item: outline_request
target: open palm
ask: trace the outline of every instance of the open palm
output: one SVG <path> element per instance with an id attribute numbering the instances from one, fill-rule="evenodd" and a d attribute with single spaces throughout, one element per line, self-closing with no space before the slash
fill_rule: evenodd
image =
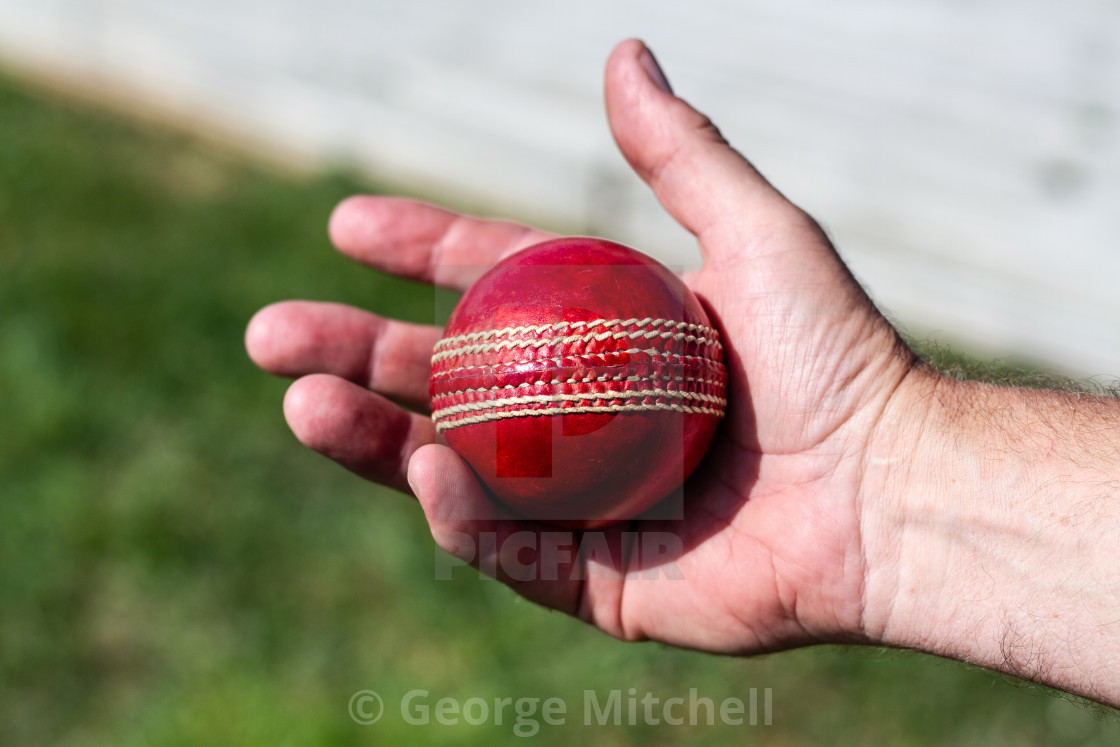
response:
<path id="1" fill-rule="evenodd" d="M 672 216 L 697 237 L 704 265 L 684 279 L 710 309 L 723 337 L 729 374 L 728 411 L 707 456 L 685 488 L 684 519 L 637 521 L 599 531 L 596 544 L 610 549 L 605 555 L 562 550 L 560 558 L 545 558 L 547 541 L 520 542 L 537 549 L 537 566 L 556 564 L 558 574 L 512 573 L 507 562 L 481 551 L 484 533 L 499 551 L 507 537 L 541 537 L 557 528 L 518 519 L 491 501 L 467 465 L 440 441 L 427 414 L 429 359 L 441 330 L 382 318 L 348 306 L 288 301 L 259 311 L 247 331 L 248 352 L 263 369 L 296 378 L 285 401 L 285 415 L 301 441 L 362 475 L 418 496 L 437 542 L 501 578 L 530 599 L 581 617 L 613 635 L 628 639 L 652 639 L 710 651 L 746 653 L 862 636 L 862 603 L 865 574 L 860 506 L 881 487 L 867 483 L 868 445 L 890 396 L 915 365 L 914 358 L 854 281 L 817 225 L 766 182 L 720 135 L 708 120 L 670 93 L 643 44 L 632 40 L 618 45 L 607 64 L 606 99 L 611 128 L 622 152 Z M 340 204 L 331 221 L 331 237 L 341 251 L 382 271 L 466 289 L 489 264 L 550 236 L 512 223 L 475 219 L 421 203 L 393 198 L 357 197 Z M 645 534 L 678 538 L 670 569 L 643 567 L 637 547 Z"/>

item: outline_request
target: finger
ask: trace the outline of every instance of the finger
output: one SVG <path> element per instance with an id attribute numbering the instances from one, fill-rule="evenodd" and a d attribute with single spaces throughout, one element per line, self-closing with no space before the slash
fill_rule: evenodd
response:
<path id="1" fill-rule="evenodd" d="M 257 312 L 249 323 L 246 333 L 246 346 L 251 359 L 264 370 L 277 375 L 297 377 L 315 373 L 330 374 L 364 386 L 425 412 L 430 405 L 427 389 L 432 351 L 441 334 L 438 328 L 391 320 L 346 305 L 300 301 L 289 301 L 271 305 Z"/>
<path id="2" fill-rule="evenodd" d="M 551 235 L 508 221 L 475 218 L 417 201 L 390 197 L 356 196 L 340 202 L 331 216 L 329 230 L 332 241 L 341 252 L 356 260 L 383 271 L 463 291 L 498 260 L 523 248 L 550 239 Z"/>
<path id="3" fill-rule="evenodd" d="M 731 148 L 708 118 L 671 93 L 656 61 L 642 42 L 632 39 L 617 45 L 607 63 L 605 84 L 607 113 L 613 135 L 621 151 L 636 173 L 651 186 L 662 205 L 682 226 L 701 239 L 701 248 L 708 253 L 722 247 L 742 247 L 758 236 L 768 234 L 775 222 L 794 217 L 800 212 L 780 195 L 745 158 Z M 724 241 L 704 242 L 715 234 Z"/>
<path id="4" fill-rule="evenodd" d="M 430 418 L 408 412 L 377 394 L 335 376 L 316 374 L 297 379 L 289 388 L 284 403 L 285 417 L 296 436 L 306 446 L 327 456 L 348 469 L 368 479 L 408 493 L 407 466 L 412 454 L 423 445 L 432 443 L 436 437 L 435 428 Z"/>
<path id="5" fill-rule="evenodd" d="M 443 549 L 486 574 L 506 584 L 531 601 L 572 614 L 577 612 L 580 582 L 573 571 L 578 560 L 575 533 L 516 518 L 491 500 L 468 465 L 448 447 L 435 445 L 422 448 L 415 453 L 408 469 L 409 481 L 424 510 L 436 543 Z"/>

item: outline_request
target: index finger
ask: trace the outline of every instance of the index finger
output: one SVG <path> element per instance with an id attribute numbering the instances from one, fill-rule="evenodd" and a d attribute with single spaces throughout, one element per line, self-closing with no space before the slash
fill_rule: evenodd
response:
<path id="1" fill-rule="evenodd" d="M 483 219 L 458 213 L 422 202 L 395 197 L 355 196 L 345 200 L 336 207 L 330 219 L 329 229 L 331 240 L 342 253 L 377 270 L 464 291 L 484 272 L 501 259 L 523 248 L 550 239 L 554 236 L 510 221 Z"/>

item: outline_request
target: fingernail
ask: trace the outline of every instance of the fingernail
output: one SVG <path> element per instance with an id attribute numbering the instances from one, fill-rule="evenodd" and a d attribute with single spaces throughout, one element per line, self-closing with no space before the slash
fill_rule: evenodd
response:
<path id="1" fill-rule="evenodd" d="M 645 47 L 637 60 L 652 82 L 661 90 L 672 95 L 672 89 L 664 73 L 649 49 Z"/>

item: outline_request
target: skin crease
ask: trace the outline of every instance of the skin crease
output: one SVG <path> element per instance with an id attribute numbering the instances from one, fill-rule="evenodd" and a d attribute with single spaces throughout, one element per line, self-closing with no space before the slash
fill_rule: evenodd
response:
<path id="1" fill-rule="evenodd" d="M 1007 620 L 1029 620 L 1001 613 L 1054 596 L 1050 588 L 1031 588 L 1029 572 L 1009 579 L 1028 601 L 1004 599 L 990 553 L 1023 553 L 1021 536 L 1055 524 L 1025 522 L 1006 500 L 978 500 L 981 486 L 1021 486 L 1024 477 L 1050 486 L 1054 476 L 1033 452 L 1052 450 L 1065 413 L 1083 406 L 996 389 L 978 389 L 942 378 L 916 359 L 859 287 L 817 224 L 770 185 L 721 136 L 709 121 L 672 93 L 643 43 L 633 39 L 616 46 L 607 64 L 605 86 L 609 126 L 622 153 L 670 214 L 696 237 L 704 265 L 684 278 L 721 329 L 729 375 L 728 412 L 705 459 L 687 485 L 684 520 L 629 522 L 600 531 L 621 567 L 581 555 L 560 557 L 559 581 L 514 577 L 492 557 L 469 558 L 531 600 L 567 612 L 623 640 L 651 639 L 710 652 L 748 654 L 828 641 L 884 644 L 925 650 L 1036 679 L 1113 704 L 1120 698 L 1117 681 L 1084 664 L 1104 650 L 1106 663 L 1116 661 L 1116 631 L 1071 663 L 1007 656 Z M 491 502 L 463 460 L 436 439 L 427 401 L 428 358 L 441 330 L 387 319 L 333 303 L 285 302 L 258 311 L 245 334 L 250 357 L 266 371 L 295 378 L 283 405 L 289 424 L 301 442 L 369 478 L 417 496 L 440 546 L 466 554 L 461 538 L 532 536 L 555 528 L 518 519 Z M 329 225 L 338 250 L 378 270 L 466 289 L 486 265 L 550 236 L 512 223 L 463 216 L 431 205 L 389 197 L 354 197 L 338 205 Z M 672 532 L 682 544 L 673 562 L 683 578 L 646 578 L 632 546 L 636 532 Z M 1004 476 L 1005 459 L 984 459 L 985 449 L 1007 455 L 1006 427 L 997 441 L 983 430 L 991 424 L 970 407 L 981 400 L 1032 434 Z M 1120 570 L 1100 552 L 1100 615 L 1120 597 L 1113 582 Z M 1114 438 L 1116 413 L 1102 402 L 1089 418 L 1095 433 Z M 1053 563 L 1054 554 L 1079 552 L 1075 539 L 1055 533 L 1046 560 L 1026 554 L 1023 563 Z M 1077 500 L 1066 492 L 1020 496 L 1021 504 L 1061 510 L 1061 500 Z M 1066 465 L 1086 460 L 1057 438 Z M 979 463 L 982 476 L 946 467 Z M 993 528 L 990 537 L 976 537 L 977 526 Z M 1108 481 L 1104 473 L 1092 475 L 1094 486 Z M 975 602 L 982 587 L 991 606 Z"/>

